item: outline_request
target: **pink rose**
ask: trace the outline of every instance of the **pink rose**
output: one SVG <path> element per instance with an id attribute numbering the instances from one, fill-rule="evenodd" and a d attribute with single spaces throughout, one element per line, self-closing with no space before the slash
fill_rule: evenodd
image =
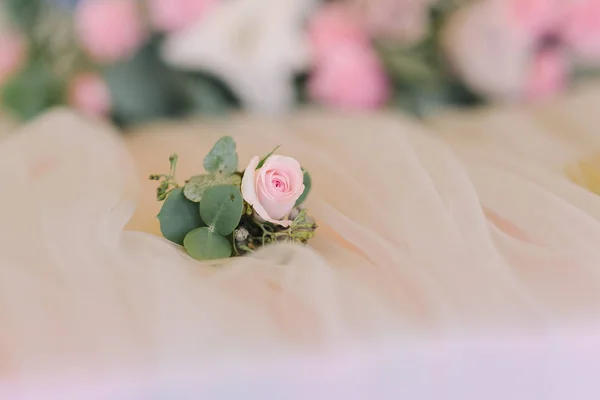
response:
<path id="1" fill-rule="evenodd" d="M 302 194 L 305 188 L 303 181 L 303 173 L 299 163 L 295 159 L 278 155 L 271 155 L 264 163 L 262 167 L 257 169 L 260 161 L 259 157 L 254 157 L 250 162 L 244 173 L 241 188 L 242 195 L 245 201 L 252 206 L 256 214 L 265 221 L 286 227 L 290 225 L 292 221 L 285 219 L 293 209 L 297 200 Z"/>
<path id="2" fill-rule="evenodd" d="M 218 0 L 150 0 L 149 5 L 150 15 L 153 25 L 159 30 L 167 32 L 172 32 L 180 30 L 198 21 L 216 4 Z"/>
<path id="3" fill-rule="evenodd" d="M 321 103 L 349 110 L 374 109 L 384 104 L 389 95 L 389 82 L 377 55 L 373 49 L 366 45 L 351 44 L 339 47 L 316 65 L 309 79 L 308 88 L 310 97 Z"/>
<path id="4" fill-rule="evenodd" d="M 76 29 L 80 43 L 92 58 L 100 62 L 111 63 L 129 57 L 141 46 L 146 36 L 138 5 L 135 0 L 85 0 L 79 4 L 76 11 L 75 20 Z"/>
<path id="5" fill-rule="evenodd" d="M 310 41 L 313 51 L 313 55 L 316 63 L 333 52 L 339 47 L 349 43 L 361 44 L 368 45 L 370 40 L 364 25 L 359 16 L 351 8 L 340 3 L 331 3 L 319 8 L 308 24 L 308 29 Z"/>
<path id="6" fill-rule="evenodd" d="M 86 115 L 103 118 L 109 114 L 111 106 L 111 101 L 109 89 L 105 83 L 99 75 L 92 73 L 85 73 L 79 75 L 74 78 L 70 85 L 69 96 L 69 103 L 72 107 Z"/>
<path id="7" fill-rule="evenodd" d="M 16 33 L 7 33 L 0 37 L 0 84 L 2 84 L 25 63 L 27 56 L 27 49 L 25 41 L 22 36 Z"/>

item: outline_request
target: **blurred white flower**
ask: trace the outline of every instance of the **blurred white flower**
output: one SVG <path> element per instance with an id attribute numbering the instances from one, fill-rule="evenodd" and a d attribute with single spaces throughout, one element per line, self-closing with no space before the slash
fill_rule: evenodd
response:
<path id="1" fill-rule="evenodd" d="M 318 0 L 230 0 L 219 2 L 205 18 L 188 28 L 168 36 L 163 47 L 163 57 L 168 64 L 182 69 L 206 71 L 220 77 L 232 90 L 250 111 L 263 113 L 274 113 L 288 110 L 293 105 L 295 98 L 293 79 L 296 72 L 307 68 L 309 64 L 309 48 L 303 25 L 305 20 L 316 5 Z"/>
<path id="2" fill-rule="evenodd" d="M 514 29 L 510 29 L 509 21 L 501 16 L 502 8 L 492 1 L 483 1 L 474 3 L 461 9 L 451 16 L 444 29 L 443 38 L 443 45 L 450 63 L 457 74 L 471 89 L 487 98 L 506 101 L 515 100 L 520 96 L 530 55 L 531 41 Z"/>

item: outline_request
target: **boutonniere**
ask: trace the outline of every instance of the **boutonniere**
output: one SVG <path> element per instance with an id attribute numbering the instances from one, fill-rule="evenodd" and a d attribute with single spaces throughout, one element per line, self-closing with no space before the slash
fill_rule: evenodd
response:
<path id="1" fill-rule="evenodd" d="M 243 171 L 238 171 L 238 157 L 235 141 L 230 137 L 221 137 L 204 159 L 205 173 L 191 177 L 180 186 L 175 178 L 178 155 L 170 156 L 170 170 L 168 174 L 150 176 L 151 180 L 160 181 L 157 191 L 157 201 L 164 201 L 158 217 L 162 235 L 167 239 L 184 247 L 189 255 L 198 260 L 212 260 L 245 255 L 263 246 L 278 242 L 299 243 L 305 244 L 314 236 L 317 225 L 302 206 L 311 188 L 311 177 L 294 158 L 276 154 L 278 147 L 262 158 L 254 157 Z"/>

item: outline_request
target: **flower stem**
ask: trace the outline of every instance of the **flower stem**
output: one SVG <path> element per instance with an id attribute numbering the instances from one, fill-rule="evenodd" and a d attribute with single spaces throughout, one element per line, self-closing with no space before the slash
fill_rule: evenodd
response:
<path id="1" fill-rule="evenodd" d="M 248 246 L 242 245 L 238 247 L 240 248 L 240 249 L 247 252 L 254 252 L 254 250 L 249 248 Z"/>

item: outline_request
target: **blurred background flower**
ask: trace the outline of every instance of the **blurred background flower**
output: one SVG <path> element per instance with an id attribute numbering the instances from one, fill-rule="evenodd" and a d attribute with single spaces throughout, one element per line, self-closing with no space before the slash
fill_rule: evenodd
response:
<path id="1" fill-rule="evenodd" d="M 150 16 L 153 26 L 158 30 L 167 32 L 171 32 L 183 29 L 199 21 L 208 13 L 218 0 L 149 0 L 149 4 Z"/>
<path id="2" fill-rule="evenodd" d="M 428 34 L 430 27 L 430 13 L 432 4 L 439 0 L 350 0 L 363 18 L 368 31 L 376 38 L 397 41 L 406 44 L 413 43 L 423 39 Z"/>
<path id="3" fill-rule="evenodd" d="M 46 0 L 46 2 L 50 3 L 59 7 L 67 10 L 71 10 L 75 8 L 78 4 L 82 2 L 84 0 Z"/>
<path id="4" fill-rule="evenodd" d="M 68 94 L 69 100 L 68 104 L 77 110 L 88 116 L 99 118 L 103 118 L 108 116 L 110 112 L 110 104 L 111 102 L 109 89 L 100 75 L 93 73 L 82 73 L 75 76 L 69 85 L 69 90 Z"/>
<path id="5" fill-rule="evenodd" d="M 309 93 L 311 98 L 323 104 L 349 110 L 361 110 L 378 108 L 384 104 L 388 97 L 389 91 L 389 84 L 378 58 L 373 50 L 369 47 L 353 43 L 340 46 L 314 67 L 309 83 Z"/>
<path id="6" fill-rule="evenodd" d="M 0 34 L 0 85 L 7 81 L 10 77 L 16 73 L 18 69 L 24 66 L 27 56 L 27 43 L 25 38 L 21 34 L 14 32 L 4 32 Z"/>
<path id="7" fill-rule="evenodd" d="M 180 118 L 192 115 L 221 114 L 241 107 L 250 112 L 268 114 L 286 113 L 308 102 L 349 111 L 366 111 L 389 106 L 421 117 L 448 107 L 468 107 L 491 101 L 512 102 L 543 101 L 567 90 L 573 82 L 600 70 L 600 0 L 162 0 L 3 0 L 0 15 L 0 87 L 3 107 L 27 120 L 51 107 L 65 103 L 89 115 L 102 116 L 122 125 L 164 118 Z"/>
<path id="8" fill-rule="evenodd" d="M 84 0 L 78 3 L 75 15 L 75 22 L 78 37 L 85 51 L 96 61 L 103 63 L 114 62 L 130 56 L 138 49 L 145 39 L 145 29 L 142 20 L 138 2 L 134 0 Z"/>
<path id="9" fill-rule="evenodd" d="M 345 3 L 329 3 L 315 11 L 309 20 L 308 25 L 308 35 L 310 39 L 314 64 L 319 64 L 338 48 L 348 44 L 354 44 L 364 46 L 369 46 L 370 38 L 363 20 L 360 13 Z"/>
<path id="10" fill-rule="evenodd" d="M 311 40 L 313 59 L 313 68 L 309 79 L 308 90 L 310 98 L 322 104 L 352 110 L 371 109 L 379 107 L 384 104 L 388 97 L 388 81 L 380 61 L 372 45 L 365 25 L 358 12 L 347 4 L 341 3 L 331 3 L 318 10 L 309 22 L 309 36 Z"/>
<path id="11" fill-rule="evenodd" d="M 552 97 L 565 90 L 575 71 L 582 66 L 596 64 L 600 58 L 600 2 L 593 0 L 575 0 L 567 2 L 556 0 L 482 0 L 464 8 L 449 19 L 445 42 L 447 54 L 457 72 L 466 83 L 483 96 L 496 100 L 509 101 L 537 101 Z"/>

